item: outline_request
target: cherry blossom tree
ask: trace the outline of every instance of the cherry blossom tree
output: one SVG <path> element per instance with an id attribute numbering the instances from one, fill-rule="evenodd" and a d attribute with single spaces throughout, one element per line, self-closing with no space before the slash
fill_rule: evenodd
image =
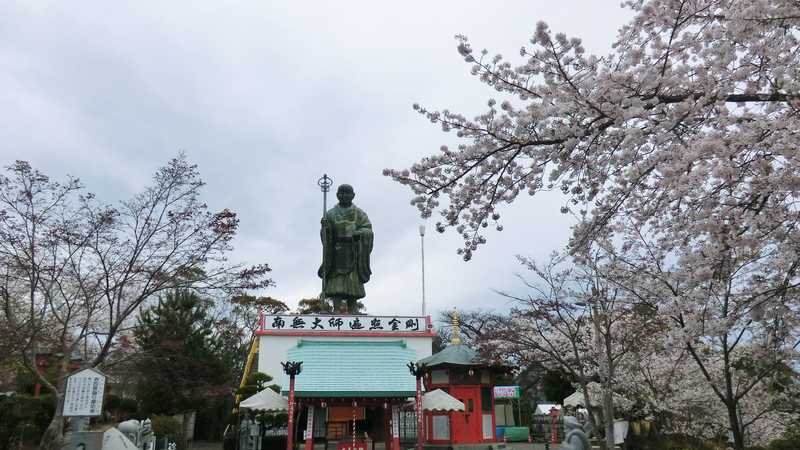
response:
<path id="1" fill-rule="evenodd" d="M 568 256 L 554 254 L 546 264 L 540 265 L 527 258 L 520 258 L 521 262 L 536 275 L 533 281 L 523 280 L 530 289 L 530 294 L 525 297 L 502 294 L 516 301 L 508 316 L 497 316 L 492 319 L 496 325 L 477 338 L 484 353 L 510 359 L 522 365 L 538 364 L 567 373 L 583 394 L 591 422 L 597 430 L 601 424 L 606 438 L 606 448 L 614 448 L 615 391 L 620 391 L 619 369 L 627 359 L 639 360 L 639 350 L 648 346 L 642 343 L 652 338 L 660 326 L 652 308 L 627 295 L 626 291 L 615 287 L 599 276 L 596 265 L 571 265 Z M 602 400 L 599 405 L 589 383 L 600 383 Z"/>
<path id="2" fill-rule="evenodd" d="M 210 212 L 199 196 L 204 185 L 195 167 L 181 155 L 158 170 L 149 186 L 131 199 L 112 206 L 100 203 L 93 195 L 84 193 L 80 181 L 71 178 L 63 183 L 53 181 L 22 160 L 12 164 L 0 179 L 0 304 L 5 321 L 12 326 L 14 344 L 21 362 L 56 399 L 57 408 L 39 447 L 46 449 L 61 449 L 63 436 L 62 402 L 70 358 L 82 344 L 92 340 L 97 351 L 83 363 L 87 367 L 98 367 L 113 353 L 118 335 L 129 327 L 132 316 L 142 304 L 169 290 L 186 289 L 205 294 L 235 295 L 247 289 L 262 288 L 272 284 L 265 264 L 248 267 L 228 262 L 227 257 L 238 226 L 236 214 L 228 210 Z M 36 351 L 40 348 L 49 349 L 54 356 L 58 382 L 51 383 L 36 362 Z"/>
<path id="3" fill-rule="evenodd" d="M 490 57 L 485 49 L 476 53 L 465 36 L 457 36 L 459 52 L 479 80 L 495 89 L 504 98 L 488 100 L 489 110 L 473 119 L 449 110 L 436 111 L 414 104 L 414 108 L 446 132 L 455 132 L 463 141 L 455 150 L 447 147 L 403 170 L 385 169 L 384 174 L 409 187 L 415 195 L 412 201 L 426 218 L 442 205 L 439 231 L 455 226 L 465 239 L 462 251 L 466 259 L 486 239 L 481 230 L 500 218 L 500 206 L 515 201 L 520 194 L 558 188 L 569 198 L 563 210 L 588 218 L 574 237 L 583 243 L 625 210 L 638 212 L 635 220 L 643 222 L 670 207 L 709 213 L 714 206 L 706 194 L 731 192 L 722 206 L 773 218 L 791 204 L 797 168 L 796 141 L 798 93 L 798 31 L 800 8 L 793 0 L 765 0 L 746 2 L 723 0 L 631 0 L 624 3 L 636 13 L 632 21 L 621 28 L 612 53 L 605 56 L 586 55 L 580 39 L 553 32 L 540 21 L 528 47 L 519 50 L 523 61 L 515 66 L 500 55 Z M 781 180 L 779 190 L 765 180 Z"/>
<path id="4" fill-rule="evenodd" d="M 385 174 L 413 190 L 413 202 L 427 218 L 438 208 L 443 218 L 437 229 L 455 228 L 465 240 L 460 252 L 467 261 L 486 239 L 483 230 L 499 220 L 502 206 L 516 201 L 519 194 L 559 188 L 565 195 L 563 210 L 579 219 L 568 248 L 577 258 L 601 248 L 615 263 L 617 286 L 671 318 L 669 340 L 687 351 L 695 366 L 726 410 L 736 450 L 745 447 L 739 411 L 747 394 L 789 359 L 798 346 L 798 294 L 800 258 L 797 199 L 800 182 L 798 107 L 800 103 L 800 4 L 794 0 L 633 0 L 623 3 L 635 13 L 633 19 L 621 28 L 610 55 L 587 55 L 579 39 L 553 32 L 541 22 L 516 66 L 499 56 L 474 51 L 466 37 L 458 36 L 458 50 L 480 81 L 494 88 L 502 98 L 489 100 L 487 111 L 473 119 L 447 110 L 437 111 L 415 105 L 420 114 L 463 139 L 455 150 L 447 147 L 404 170 L 385 170 Z M 743 370 L 747 358 L 762 365 L 756 372 Z"/>
<path id="5" fill-rule="evenodd" d="M 661 434 L 680 434 L 709 439 L 727 439 L 729 432 L 729 421 L 727 408 L 718 398 L 701 371 L 697 370 L 687 350 L 672 348 L 658 338 L 642 342 L 643 346 L 636 358 L 627 359 L 620 365 L 618 373 L 618 386 L 621 394 L 633 401 L 632 409 L 639 418 L 653 417 Z M 791 370 L 787 367 L 770 377 L 756 384 L 749 394 L 740 399 L 739 412 L 744 443 L 748 446 L 759 445 L 781 436 L 787 425 L 798 419 L 796 409 L 789 400 L 797 395 L 797 383 Z M 709 370 L 715 372 L 721 371 L 723 359 L 719 358 L 708 364 Z"/>

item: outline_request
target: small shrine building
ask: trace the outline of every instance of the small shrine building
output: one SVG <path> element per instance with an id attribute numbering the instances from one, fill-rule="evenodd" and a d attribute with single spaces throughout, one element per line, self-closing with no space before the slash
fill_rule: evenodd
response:
<path id="1" fill-rule="evenodd" d="M 481 358 L 476 351 L 463 344 L 460 339 L 458 316 L 454 312 L 453 319 L 453 335 L 450 345 L 441 351 L 417 362 L 422 369 L 425 388 L 428 393 L 439 389 L 465 404 L 463 411 L 425 411 L 425 420 L 427 432 L 426 441 L 426 448 L 452 448 L 457 445 L 466 449 L 468 445 L 493 443 L 497 442 L 496 430 L 494 388 L 497 378 L 509 373 L 510 367 L 494 364 Z"/>

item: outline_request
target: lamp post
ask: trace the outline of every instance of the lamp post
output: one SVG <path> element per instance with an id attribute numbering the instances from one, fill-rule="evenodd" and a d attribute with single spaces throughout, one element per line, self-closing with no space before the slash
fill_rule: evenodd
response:
<path id="1" fill-rule="evenodd" d="M 426 371 L 427 367 L 426 364 L 421 364 L 413 362 L 409 362 L 407 366 L 412 374 L 416 377 L 416 403 L 417 429 L 417 450 L 423 450 L 424 442 L 424 421 L 422 403 L 422 377 Z"/>
<path id="2" fill-rule="evenodd" d="M 302 370 L 302 361 L 298 362 L 292 361 L 288 361 L 284 362 L 281 362 L 284 371 L 290 378 L 290 386 L 288 404 L 288 417 L 287 450 L 293 450 L 294 431 L 295 387 L 295 378 Z"/>
<path id="3" fill-rule="evenodd" d="M 425 226 L 420 224 L 419 228 L 419 232 L 421 244 L 421 258 L 422 280 L 422 316 L 426 318 L 426 306 L 425 283 L 425 271 L 424 244 Z"/>

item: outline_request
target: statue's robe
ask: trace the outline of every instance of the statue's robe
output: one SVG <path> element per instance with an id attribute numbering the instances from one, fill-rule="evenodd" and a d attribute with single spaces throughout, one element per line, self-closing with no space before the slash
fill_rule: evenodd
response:
<path id="1" fill-rule="evenodd" d="M 323 262 L 318 272 L 323 281 L 322 297 L 326 298 L 341 299 L 359 299 L 365 297 L 364 283 L 368 282 L 371 276 L 370 261 L 370 255 L 373 245 L 373 233 L 371 224 L 366 213 L 354 205 L 347 207 L 337 205 L 326 212 L 325 216 L 326 220 L 321 229 L 321 236 L 323 247 Z"/>

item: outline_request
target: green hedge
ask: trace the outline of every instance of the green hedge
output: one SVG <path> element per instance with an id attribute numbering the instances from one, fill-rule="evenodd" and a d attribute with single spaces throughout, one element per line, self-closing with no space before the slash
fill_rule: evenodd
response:
<path id="1" fill-rule="evenodd" d="M 52 396 L 41 396 L 37 398 L 29 395 L 0 396 L 0 450 L 8 450 L 14 447 L 20 441 L 25 444 L 37 444 L 46 428 L 49 424 L 55 409 L 55 403 Z"/>

